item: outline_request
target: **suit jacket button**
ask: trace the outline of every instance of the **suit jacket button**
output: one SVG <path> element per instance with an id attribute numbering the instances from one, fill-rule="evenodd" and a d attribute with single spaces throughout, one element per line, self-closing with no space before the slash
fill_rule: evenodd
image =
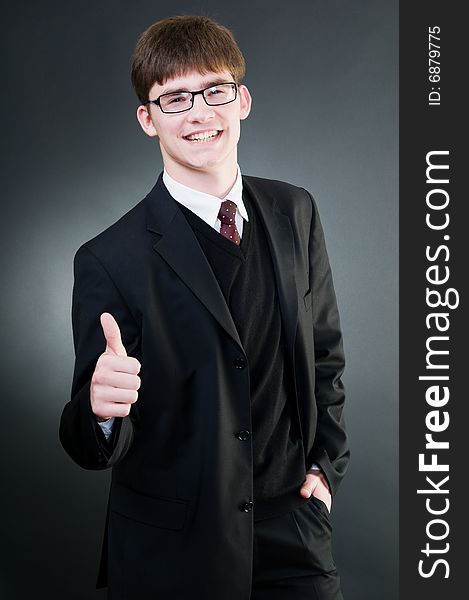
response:
<path id="1" fill-rule="evenodd" d="M 252 511 L 253 509 L 253 503 L 251 500 L 244 505 L 244 511 L 247 513 Z"/>
<path id="2" fill-rule="evenodd" d="M 245 368 L 246 364 L 246 362 L 244 358 L 241 357 L 239 358 L 234 359 L 233 363 L 234 365 L 237 369 L 241 369 Z"/>
<path id="3" fill-rule="evenodd" d="M 243 430 L 239 432 L 237 436 L 239 440 L 243 441 L 247 440 L 250 435 L 250 432 L 246 430 Z"/>

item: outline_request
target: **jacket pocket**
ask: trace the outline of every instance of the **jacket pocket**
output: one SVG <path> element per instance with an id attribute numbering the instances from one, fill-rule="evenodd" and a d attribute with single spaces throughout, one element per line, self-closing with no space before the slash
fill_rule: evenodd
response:
<path id="1" fill-rule="evenodd" d="M 110 510 L 123 516 L 142 523 L 161 528 L 175 530 L 179 530 L 183 528 L 186 516 L 187 508 L 187 502 L 183 500 L 161 497 L 155 497 L 143 494 L 120 484 L 113 483 L 112 486 L 110 504 Z"/>

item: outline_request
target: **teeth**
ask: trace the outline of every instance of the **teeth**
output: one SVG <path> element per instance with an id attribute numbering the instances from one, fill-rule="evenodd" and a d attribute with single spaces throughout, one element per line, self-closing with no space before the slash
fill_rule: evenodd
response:
<path id="1" fill-rule="evenodd" d="M 218 135 L 219 132 L 217 130 L 213 130 L 208 132 L 200 133 L 188 136 L 185 138 L 191 141 L 206 141 L 213 138 Z"/>

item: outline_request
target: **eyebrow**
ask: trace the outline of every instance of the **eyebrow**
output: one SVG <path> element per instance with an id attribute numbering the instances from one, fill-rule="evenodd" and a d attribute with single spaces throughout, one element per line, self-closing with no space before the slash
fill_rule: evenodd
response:
<path id="1" fill-rule="evenodd" d="M 198 89 L 205 89 L 212 86 L 212 85 L 216 85 L 222 83 L 227 83 L 226 78 L 218 77 L 201 84 L 202 87 Z M 173 88 L 169 87 L 164 89 L 161 94 L 162 95 L 170 93 L 175 93 L 191 91 L 186 87 Z"/>

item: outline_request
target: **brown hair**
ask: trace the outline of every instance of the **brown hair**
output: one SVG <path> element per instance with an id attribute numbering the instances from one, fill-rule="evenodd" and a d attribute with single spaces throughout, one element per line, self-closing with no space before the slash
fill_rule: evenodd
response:
<path id="1" fill-rule="evenodd" d="M 155 83 L 162 85 L 169 79 L 182 76 L 193 70 L 201 73 L 229 71 L 236 83 L 240 83 L 245 73 L 245 63 L 244 58 L 230 30 L 206 16 L 182 15 L 168 18 L 155 23 L 142 33 L 137 42 L 132 59 L 131 78 L 134 89 L 140 101 L 144 104 L 148 99 L 148 92 Z"/>

